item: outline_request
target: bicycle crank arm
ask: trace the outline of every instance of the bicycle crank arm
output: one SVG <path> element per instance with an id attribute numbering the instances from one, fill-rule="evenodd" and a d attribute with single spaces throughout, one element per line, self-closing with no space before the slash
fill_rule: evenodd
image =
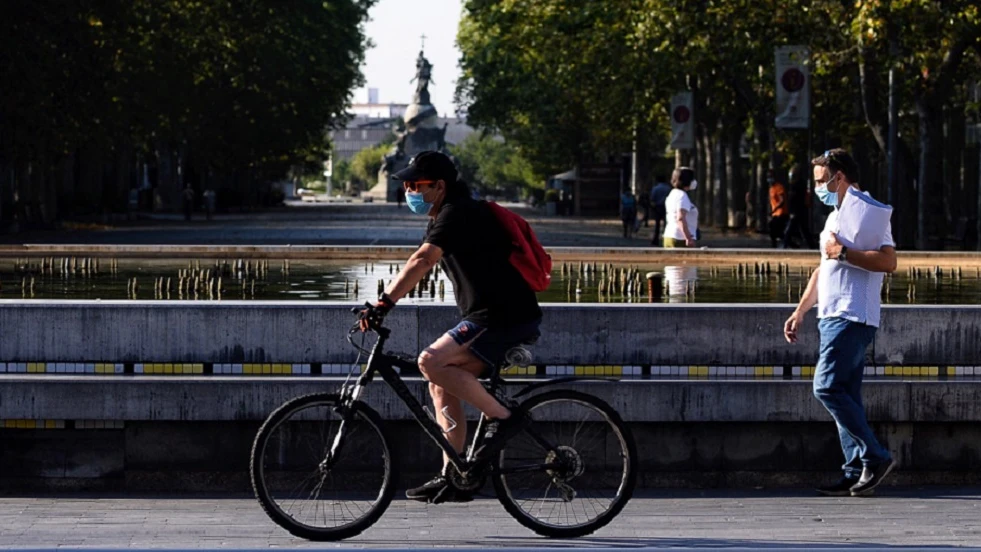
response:
<path id="1" fill-rule="evenodd" d="M 560 463 L 546 463 L 541 464 L 522 466 L 517 466 L 499 469 L 497 469 L 497 473 L 504 475 L 521 473 L 536 472 L 551 470 L 559 470 L 568 467 Z"/>

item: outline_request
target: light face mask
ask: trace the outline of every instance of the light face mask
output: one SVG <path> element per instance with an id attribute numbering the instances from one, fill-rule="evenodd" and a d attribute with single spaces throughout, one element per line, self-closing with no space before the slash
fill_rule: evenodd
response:
<path id="1" fill-rule="evenodd" d="M 693 191 L 697 189 L 698 184 L 697 180 L 692 180 L 692 181 L 688 189 L 689 191 Z"/>
<path id="2" fill-rule="evenodd" d="M 407 205 L 413 213 L 421 215 L 428 215 L 434 204 L 431 202 L 426 202 L 423 193 L 415 192 L 406 192 L 405 196 Z"/>
<path id="3" fill-rule="evenodd" d="M 832 179 L 821 185 L 815 187 L 814 192 L 817 198 L 824 204 L 833 207 L 837 207 L 838 201 L 838 194 L 829 190 L 827 186 L 834 178 L 833 176 Z"/>

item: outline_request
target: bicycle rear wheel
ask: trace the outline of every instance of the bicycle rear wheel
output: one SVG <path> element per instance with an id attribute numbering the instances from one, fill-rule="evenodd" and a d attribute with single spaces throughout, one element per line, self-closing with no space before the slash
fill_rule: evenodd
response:
<path id="1" fill-rule="evenodd" d="M 362 403 L 354 403 L 341 429 L 343 416 L 336 410 L 341 401 L 337 395 L 317 394 L 292 399 L 273 412 L 260 428 L 253 446 L 250 467 L 251 478 L 256 497 L 271 519 L 294 535 L 311 540 L 326 541 L 345 539 L 360 533 L 377 521 L 392 500 L 396 479 L 390 442 L 383 430 L 380 415 Z M 342 434 L 340 446 L 334 446 L 340 430 Z"/>
<path id="2" fill-rule="evenodd" d="M 632 496 L 636 478 L 636 448 L 631 434 L 616 411 L 605 402 L 591 395 L 569 390 L 553 390 L 527 399 L 521 406 L 534 420 L 528 430 L 508 441 L 499 456 L 493 480 L 498 498 L 506 510 L 523 525 L 544 536 L 561 538 L 576 537 L 589 534 L 606 525 L 620 512 Z"/>

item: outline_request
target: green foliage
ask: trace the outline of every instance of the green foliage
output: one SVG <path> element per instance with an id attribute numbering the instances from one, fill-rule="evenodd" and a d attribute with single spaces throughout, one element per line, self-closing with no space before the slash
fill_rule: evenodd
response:
<path id="1" fill-rule="evenodd" d="M 344 186 L 352 180 L 352 166 L 349 160 L 345 159 L 333 162 L 333 171 L 332 180 L 339 186 Z"/>
<path id="2" fill-rule="evenodd" d="M 533 166 L 520 150 L 502 139 L 487 133 L 476 132 L 472 134 L 456 145 L 451 147 L 450 151 L 459 161 L 462 179 L 472 186 L 484 190 L 503 191 L 508 194 L 526 194 L 527 190 L 544 187 L 544 177 L 535 172 Z"/>
<path id="3" fill-rule="evenodd" d="M 48 164 L 84 149 L 105 157 L 127 150 L 148 158 L 161 150 L 182 151 L 201 172 L 229 173 L 246 170 L 271 178 L 283 174 L 289 166 L 320 157 L 328 147 L 325 129 L 333 125 L 363 78 L 359 69 L 367 42 L 362 25 L 374 0 L 252 0 L 245 2 L 234 0 L 154 0 L 47 2 L 12 0 L 0 3 L 0 113 L 0 159 Z"/>
<path id="4" fill-rule="evenodd" d="M 350 179 L 362 190 L 370 189 L 378 180 L 378 173 L 384 161 L 384 157 L 390 149 L 389 145 L 383 143 L 372 147 L 366 148 L 360 151 L 353 156 L 350 161 Z"/>

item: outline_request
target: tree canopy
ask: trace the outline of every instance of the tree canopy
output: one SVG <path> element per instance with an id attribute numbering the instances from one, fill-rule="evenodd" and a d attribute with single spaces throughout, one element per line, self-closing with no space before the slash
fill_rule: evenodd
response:
<path id="1" fill-rule="evenodd" d="M 65 163 L 104 174 L 104 164 L 135 166 L 134 160 L 154 165 L 157 177 L 188 178 L 209 174 L 225 186 L 243 186 L 242 182 L 284 174 L 289 166 L 323 154 L 328 145 L 325 131 L 341 119 L 353 89 L 362 83 L 360 68 L 367 42 L 362 25 L 374 0 L 207 0 L 132 0 L 125 2 L 82 0 L 74 2 L 14 0 L 0 3 L 0 107 L 0 165 L 14 169 L 15 179 L 0 183 L 30 201 L 52 200 L 38 171 L 61 169 Z M 128 185 L 106 186 L 104 180 L 125 182 L 136 177 L 129 174 L 84 184 L 95 189 L 96 197 L 125 195 Z M 175 182 L 178 189 L 189 182 Z"/>
<path id="2" fill-rule="evenodd" d="M 891 69 L 897 81 L 900 175 L 899 212 L 930 221 L 916 232 L 924 242 L 940 239 L 947 230 L 942 221 L 965 215 L 962 205 L 976 205 L 977 192 L 950 183 L 963 177 L 977 182 L 973 153 L 965 150 L 963 126 L 978 113 L 969 96 L 981 63 L 981 8 L 974 1 L 896 0 L 789 0 L 781 3 L 740 0 L 611 0 L 584 3 L 571 0 L 466 0 L 457 40 L 463 53 L 456 100 L 468 111 L 472 123 L 501 133 L 528 155 L 539 171 L 562 170 L 573 164 L 629 151 L 640 142 L 642 155 L 662 157 L 669 137 L 668 101 L 675 92 L 688 89 L 695 94 L 696 149 L 679 157 L 679 162 L 694 162 L 708 184 L 698 194 L 716 208 L 715 224 L 738 227 L 741 211 L 762 220 L 766 211 L 764 174 L 771 166 L 780 172 L 833 145 L 851 148 L 863 164 L 863 184 L 885 197 L 888 74 Z M 811 51 L 812 111 L 810 131 L 775 129 L 775 46 L 804 45 Z M 747 148 L 751 156 L 748 163 L 740 157 Z M 962 131 L 945 134 L 944 127 Z M 956 160 L 950 151 L 963 152 Z"/>

